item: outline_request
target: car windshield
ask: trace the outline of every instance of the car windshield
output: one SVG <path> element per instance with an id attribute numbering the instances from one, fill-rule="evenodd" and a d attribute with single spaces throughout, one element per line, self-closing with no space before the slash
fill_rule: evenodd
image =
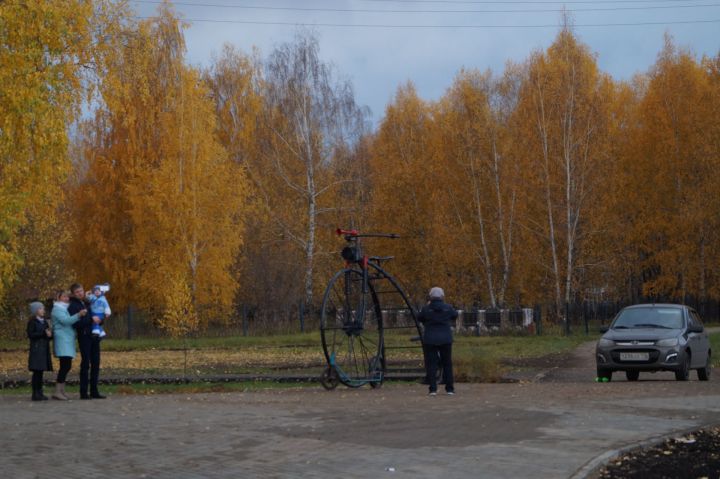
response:
<path id="1" fill-rule="evenodd" d="M 683 326 L 683 320 L 682 309 L 678 308 L 649 307 L 647 308 L 631 308 L 623 310 L 612 325 L 612 329 L 639 328 L 650 328 L 681 329 Z"/>

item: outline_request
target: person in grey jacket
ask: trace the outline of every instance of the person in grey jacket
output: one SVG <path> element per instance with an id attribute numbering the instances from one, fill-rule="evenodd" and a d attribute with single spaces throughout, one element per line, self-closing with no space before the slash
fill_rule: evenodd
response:
<path id="1" fill-rule="evenodd" d="M 429 293 L 429 303 L 420 310 L 418 318 L 424 327 L 423 344 L 426 351 L 427 370 L 427 376 L 429 380 L 429 394 L 434 397 L 437 393 L 437 375 L 438 360 L 442 364 L 445 389 L 448 395 L 454 395 L 454 383 L 452 367 L 452 344 L 453 340 L 451 327 L 458 315 L 457 311 L 451 306 L 444 302 L 445 296 L 444 291 L 438 287 L 433 287 Z"/>
<path id="2" fill-rule="evenodd" d="M 32 379 L 32 401 L 39 401 L 48 399 L 43 393 L 43 375 L 44 371 L 53 371 L 52 360 L 50 350 L 50 341 L 52 337 L 52 332 L 48 321 L 44 318 L 45 312 L 44 305 L 40 302 L 31 302 L 30 307 L 31 317 L 28 322 L 26 331 L 30 342 L 29 347 L 28 369 L 33 372 Z"/>
<path id="3" fill-rule="evenodd" d="M 56 300 L 53 307 L 51 315 L 53 324 L 54 348 L 55 356 L 59 358 L 60 368 L 58 372 L 55 391 L 51 398 L 59 400 L 67 400 L 68 398 L 65 393 L 65 385 L 67 374 L 70 370 L 72 366 L 72 360 L 76 354 L 75 344 L 76 336 L 76 332 L 73 326 L 81 317 L 86 316 L 87 310 L 83 309 L 72 316 L 68 313 L 69 299 L 69 291 L 59 291 L 56 296 Z"/>

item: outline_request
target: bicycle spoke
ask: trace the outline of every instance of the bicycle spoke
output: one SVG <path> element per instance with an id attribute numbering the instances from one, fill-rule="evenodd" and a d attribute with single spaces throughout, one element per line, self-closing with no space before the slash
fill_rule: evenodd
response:
<path id="1" fill-rule="evenodd" d="M 366 365 L 366 369 L 368 373 L 372 373 L 370 366 L 371 362 L 371 356 L 370 356 L 368 348 L 364 345 L 362 338 L 359 337 L 359 342 L 361 346 L 363 359 L 363 364 Z"/>

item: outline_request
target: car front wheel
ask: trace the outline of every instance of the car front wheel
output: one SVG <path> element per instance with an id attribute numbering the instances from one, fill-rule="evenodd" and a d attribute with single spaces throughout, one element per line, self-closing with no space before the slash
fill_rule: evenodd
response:
<path id="1" fill-rule="evenodd" d="M 704 367 L 697 370 L 698 378 L 701 381 L 707 381 L 710 379 L 712 367 L 711 360 L 711 356 L 709 352 L 708 353 L 706 363 Z"/>
<path id="2" fill-rule="evenodd" d="M 690 355 L 686 354 L 683 362 L 680 369 L 675 372 L 675 377 L 677 381 L 686 381 L 689 379 L 690 363 Z"/>
<path id="3" fill-rule="evenodd" d="M 639 378 L 639 371 L 635 370 L 630 370 L 626 371 L 626 377 L 628 381 L 637 381 Z"/>

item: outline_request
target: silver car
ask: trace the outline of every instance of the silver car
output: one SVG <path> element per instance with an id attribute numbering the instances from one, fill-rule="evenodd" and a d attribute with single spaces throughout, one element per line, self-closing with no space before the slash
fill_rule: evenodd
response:
<path id="1" fill-rule="evenodd" d="M 688 380 L 691 368 L 697 370 L 698 380 L 707 381 L 711 376 L 711 352 L 709 339 L 699 316 L 695 310 L 684 305 L 668 304 L 642 304 L 626 307 L 620 311 L 596 345 L 597 380 L 610 381 L 614 371 L 624 371 L 628 381 L 636 381 L 639 377 L 640 372 L 673 371 L 677 380 L 682 381 Z"/>

